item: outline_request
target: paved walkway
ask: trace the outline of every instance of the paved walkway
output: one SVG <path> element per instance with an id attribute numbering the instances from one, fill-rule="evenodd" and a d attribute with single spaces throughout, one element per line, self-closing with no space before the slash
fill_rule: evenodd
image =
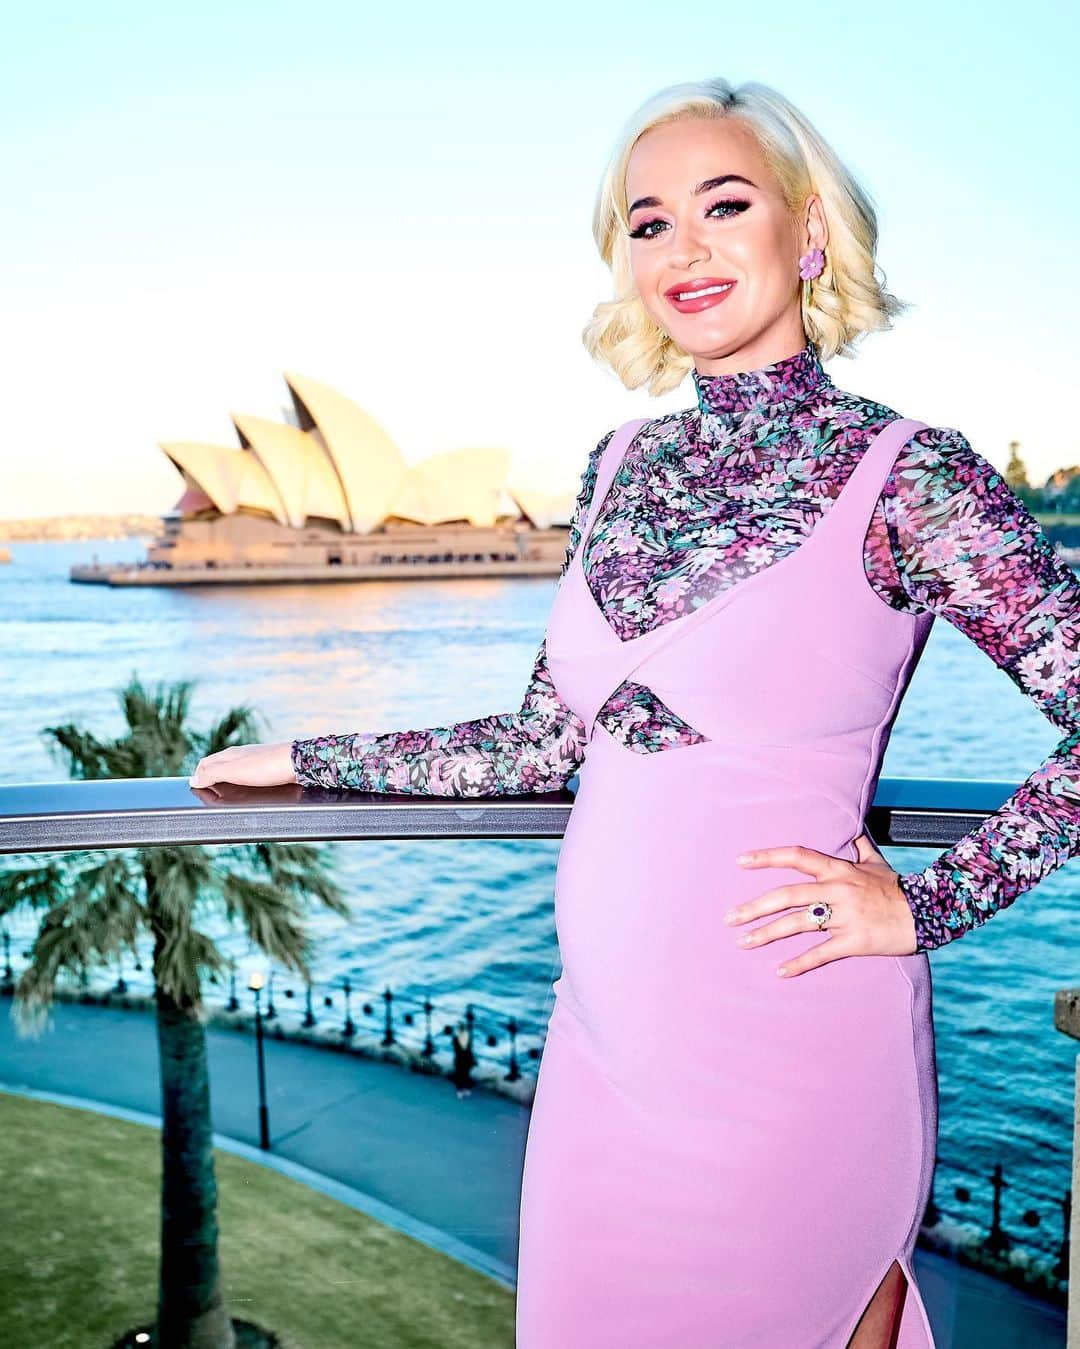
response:
<path id="1" fill-rule="evenodd" d="M 443 1249 L 513 1286 L 521 1172 L 528 1117 L 526 1107 L 481 1089 L 459 1101 L 450 1080 L 415 1074 L 391 1064 L 270 1039 L 265 1041 L 272 1154 L 283 1171 L 320 1183 L 300 1167 L 326 1178 L 328 1192 Z M 24 1089 L 86 1099 L 156 1118 L 160 1112 L 156 1043 L 152 1015 L 93 1006 L 57 1005 L 53 1029 L 37 1041 L 17 1038 L 6 998 L 0 1004 L 0 1089 Z M 1062 1349 L 1065 1343 L 1064 1313 L 976 1271 L 917 1248 L 914 1266 L 940 1349 Z M 218 1134 L 254 1147 L 258 1141 L 255 1051 L 251 1035 L 210 1028 L 207 1033 L 214 1121 Z"/>

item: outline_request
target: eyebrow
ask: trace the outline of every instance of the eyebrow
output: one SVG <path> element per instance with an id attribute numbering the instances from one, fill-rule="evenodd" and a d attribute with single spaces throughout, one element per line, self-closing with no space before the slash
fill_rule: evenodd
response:
<path id="1" fill-rule="evenodd" d="M 748 179 L 738 174 L 727 174 L 704 180 L 693 189 L 694 195 L 699 195 L 729 182 L 739 182 L 744 183 L 751 187 L 756 188 L 755 184 Z M 637 199 L 628 209 L 628 215 L 642 207 L 654 207 L 662 205 L 661 199 L 654 196 L 648 196 Z"/>

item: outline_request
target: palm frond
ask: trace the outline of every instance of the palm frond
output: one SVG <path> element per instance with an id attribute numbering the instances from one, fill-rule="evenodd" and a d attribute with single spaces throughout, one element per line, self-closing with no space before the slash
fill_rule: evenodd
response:
<path id="1" fill-rule="evenodd" d="M 234 745 L 258 743 L 260 732 L 258 723 L 268 724 L 266 719 L 247 703 L 231 707 L 206 733 L 192 735 L 201 758 Z"/>
<path id="2" fill-rule="evenodd" d="M 155 847 L 141 850 L 141 862 L 148 892 L 157 920 L 166 924 L 190 924 L 203 896 L 216 888 L 216 877 L 211 858 L 205 849 L 196 846 L 167 848 Z"/>
<path id="3" fill-rule="evenodd" d="M 271 883 L 301 899 L 313 897 L 338 916 L 349 918 L 352 910 L 345 898 L 345 891 L 330 877 L 329 868 L 332 862 L 332 852 L 326 847 L 300 842 L 273 843 L 261 841 L 230 846 L 223 850 L 225 855 L 245 861 L 256 869 L 265 873 Z"/>
<path id="4" fill-rule="evenodd" d="M 178 776 L 192 747 L 191 736 L 185 725 L 193 682 L 184 680 L 168 683 L 160 682 L 151 690 L 146 689 L 135 673 L 118 693 L 121 709 L 129 729 L 126 742 L 142 764 L 142 777 Z"/>
<path id="5" fill-rule="evenodd" d="M 308 898 L 314 898 L 335 915 L 347 919 L 352 918 L 352 909 L 343 889 L 330 875 L 317 864 L 307 868 L 294 878 L 291 888 L 296 894 Z"/>
<path id="6" fill-rule="evenodd" d="M 233 921 L 240 920 L 251 941 L 273 960 L 303 976 L 307 977 L 310 952 L 302 908 L 292 896 L 274 885 L 233 872 L 226 872 L 218 876 L 218 884 L 227 915 Z"/>
<path id="7" fill-rule="evenodd" d="M 46 747 L 52 756 L 66 766 L 70 777 L 81 780 L 92 780 L 124 775 L 114 771 L 113 759 L 114 747 L 75 725 L 66 723 L 61 725 L 45 727 L 41 735 L 46 739 Z"/>
<path id="8" fill-rule="evenodd" d="M 22 908 L 35 910 L 48 907 L 63 885 L 70 866 L 68 860 L 49 859 L 43 863 L 28 858 L 26 863 L 19 863 L 20 854 L 0 860 L 0 918 Z"/>
<path id="9" fill-rule="evenodd" d="M 159 944 L 155 954 L 155 976 L 157 987 L 181 1007 L 199 1008 L 201 1002 L 201 989 L 204 976 L 213 979 L 227 971 L 228 963 L 212 938 L 196 929 L 187 922 L 178 922 L 169 927 Z"/>
<path id="10" fill-rule="evenodd" d="M 126 909 L 131 912 L 133 925 L 131 937 L 133 941 L 144 916 L 139 884 L 129 857 L 124 852 L 108 853 L 97 852 L 83 855 L 90 860 L 68 867 L 65 878 L 65 884 L 70 894 L 84 899 L 88 906 L 93 906 L 93 912 L 107 918 Z"/>
<path id="11" fill-rule="evenodd" d="M 27 966 L 15 983 L 15 1011 L 16 1027 L 24 1034 L 40 1029 L 42 1016 L 53 1000 L 56 984 L 62 972 L 81 974 L 95 964 L 106 963 L 132 947 L 144 921 L 144 911 L 125 884 L 127 879 L 118 868 L 123 859 L 108 857 L 103 863 L 85 868 L 69 884 L 69 892 L 61 898 L 54 898 L 32 942 Z"/>

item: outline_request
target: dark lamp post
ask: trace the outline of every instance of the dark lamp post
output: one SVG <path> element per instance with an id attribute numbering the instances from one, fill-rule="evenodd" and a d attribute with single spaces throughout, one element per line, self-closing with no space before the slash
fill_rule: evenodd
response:
<path id="1" fill-rule="evenodd" d="M 265 985 L 266 979 L 262 971 L 254 970 L 249 976 L 248 987 L 255 995 L 255 1020 L 259 1105 L 259 1145 L 262 1150 L 270 1150 L 270 1140 L 268 1114 L 263 1034 L 263 1020 L 261 1008 L 261 990 Z"/>

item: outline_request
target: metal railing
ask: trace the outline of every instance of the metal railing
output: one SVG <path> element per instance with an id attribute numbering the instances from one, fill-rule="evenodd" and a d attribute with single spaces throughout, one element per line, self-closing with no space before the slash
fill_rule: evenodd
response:
<path id="1" fill-rule="evenodd" d="M 378 794 L 287 785 L 256 789 L 219 784 L 215 794 L 191 787 L 185 777 L 138 779 L 114 779 L 0 786 L 0 854 L 253 841 L 481 838 L 558 838 L 563 836 L 574 798 L 573 784 L 563 792 L 471 798 Z M 878 846 L 946 847 L 955 842 L 1000 806 L 1017 787 L 1011 782 L 973 780 L 882 778 L 867 817 L 867 828 Z"/>

